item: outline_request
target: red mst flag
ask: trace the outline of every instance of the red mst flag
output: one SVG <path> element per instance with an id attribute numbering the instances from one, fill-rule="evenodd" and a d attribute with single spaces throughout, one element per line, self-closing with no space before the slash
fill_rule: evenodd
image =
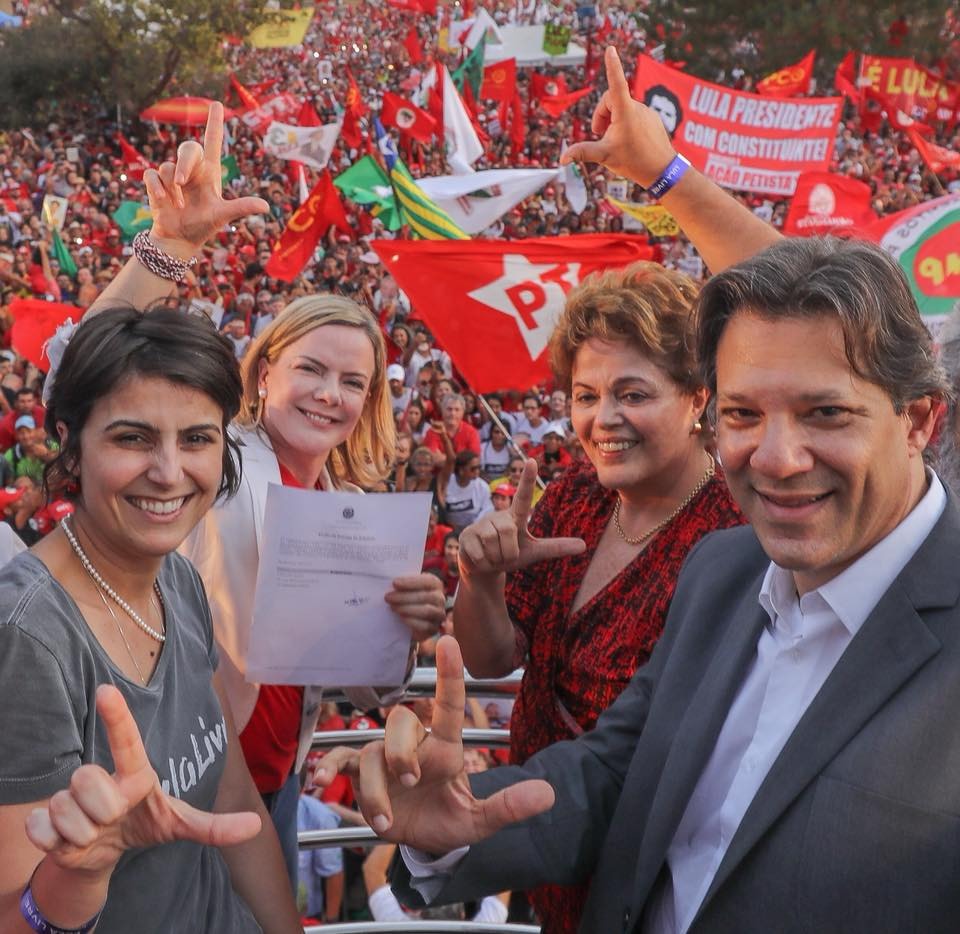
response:
<path id="1" fill-rule="evenodd" d="M 541 100 L 546 97 L 569 94 L 569 90 L 562 75 L 549 77 L 534 73 L 530 77 L 530 98 Z"/>
<path id="2" fill-rule="evenodd" d="M 473 389 L 479 392 L 528 387 L 548 377 L 547 343 L 568 292 L 590 272 L 652 258 L 655 253 L 643 236 L 590 234 L 565 237 L 534 238 L 518 241 L 374 241 L 370 244 L 411 302 L 418 318 L 423 319 Z"/>
<path id="3" fill-rule="evenodd" d="M 430 114 L 397 95 L 386 91 L 383 96 L 383 104 L 380 117 L 384 125 L 395 127 L 403 134 L 424 143 L 428 143 L 437 130 L 436 122 Z"/>
<path id="4" fill-rule="evenodd" d="M 871 223 L 877 219 L 871 205 L 872 193 L 868 184 L 846 176 L 823 172 L 810 172 L 800 174 L 784 225 L 783 232 L 788 235 L 812 236 L 836 233 Z"/>
<path id="5" fill-rule="evenodd" d="M 404 39 L 403 44 L 409 56 L 411 64 L 417 64 L 425 58 L 418 33 L 416 27 L 412 26 L 411 27 Z"/>
<path id="6" fill-rule="evenodd" d="M 54 334 L 57 328 L 69 318 L 79 321 L 83 314 L 83 310 L 73 305 L 49 302 L 41 299 L 15 298 L 9 307 L 14 321 L 11 331 L 11 344 L 12 348 L 44 372 L 48 371 L 50 364 L 43 347 Z"/>
<path id="7" fill-rule="evenodd" d="M 324 170 L 309 197 L 293 214 L 275 247 L 264 269 L 269 276 L 289 282 L 296 278 L 310 260 L 321 237 L 334 225 L 343 232 L 352 235 L 353 231 L 348 222 L 329 171 Z"/>
<path id="8" fill-rule="evenodd" d="M 543 109 L 549 114 L 554 117 L 558 117 L 577 101 L 594 90 L 593 86 L 588 86 L 569 93 L 554 95 L 546 95 L 540 98 L 540 103 Z"/>

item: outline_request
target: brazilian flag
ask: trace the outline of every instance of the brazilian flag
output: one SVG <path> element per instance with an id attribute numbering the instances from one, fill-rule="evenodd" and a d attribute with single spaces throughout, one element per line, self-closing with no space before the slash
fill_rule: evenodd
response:
<path id="1" fill-rule="evenodd" d="M 124 200 L 111 217 L 121 230 L 123 239 L 129 241 L 142 230 L 146 230 L 152 227 L 152 214 L 148 206 L 136 201 Z"/>

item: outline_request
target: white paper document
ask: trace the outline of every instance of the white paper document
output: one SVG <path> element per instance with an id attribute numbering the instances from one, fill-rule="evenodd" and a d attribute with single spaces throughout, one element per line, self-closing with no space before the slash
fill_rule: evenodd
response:
<path id="1" fill-rule="evenodd" d="M 274 684 L 318 685 L 327 687 L 396 686 L 403 682 L 409 655 L 410 631 L 383 599 L 395 578 L 420 573 L 431 501 L 430 493 L 371 494 L 323 492 L 271 485 L 268 491 L 246 677 L 251 681 Z"/>

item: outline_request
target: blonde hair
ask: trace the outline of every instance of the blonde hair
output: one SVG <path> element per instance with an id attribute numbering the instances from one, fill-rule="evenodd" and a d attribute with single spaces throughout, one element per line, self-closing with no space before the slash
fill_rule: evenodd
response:
<path id="1" fill-rule="evenodd" d="M 570 292 L 549 344 L 550 360 L 559 385 L 569 391 L 575 357 L 581 346 L 592 338 L 634 346 L 663 368 L 685 393 L 692 394 L 703 386 L 695 358 L 695 318 L 693 307 L 699 290 L 693 280 L 681 273 L 651 262 L 638 262 L 623 268 L 591 274 Z"/>
<path id="2" fill-rule="evenodd" d="M 262 420 L 264 405 L 258 391 L 260 360 L 274 364 L 285 349 L 315 329 L 327 325 L 340 325 L 360 329 L 369 339 L 374 351 L 374 371 L 359 421 L 349 437 L 330 453 L 328 468 L 334 481 L 349 481 L 365 488 L 378 483 L 388 475 L 396 453 L 396 432 L 386 372 L 386 346 L 377 321 L 369 311 L 346 297 L 323 294 L 304 296 L 289 303 L 251 344 L 242 362 L 243 400 L 238 420 L 243 426 L 263 428 Z"/>

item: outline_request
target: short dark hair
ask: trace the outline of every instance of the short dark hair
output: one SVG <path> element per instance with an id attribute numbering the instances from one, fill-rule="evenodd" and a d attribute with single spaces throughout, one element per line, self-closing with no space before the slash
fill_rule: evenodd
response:
<path id="1" fill-rule="evenodd" d="M 701 290 L 697 313 L 697 350 L 704 383 L 715 393 L 717 348 L 728 321 L 738 313 L 754 314 L 763 319 L 826 317 L 836 318 L 842 330 L 846 355 L 853 373 L 885 390 L 898 413 L 907 402 L 926 396 L 949 398 L 949 386 L 941 366 L 937 362 L 932 341 L 901 268 L 887 252 L 865 241 L 810 237 L 784 239 L 755 256 L 716 275 Z"/>
<path id="2" fill-rule="evenodd" d="M 467 449 L 458 452 L 455 456 L 454 467 L 455 471 L 462 469 L 475 460 L 479 460 L 479 455 L 474 451 Z"/>
<path id="3" fill-rule="evenodd" d="M 15 391 L 15 397 L 19 397 L 25 395 L 36 395 L 36 390 L 31 386 L 23 386 Z"/>
<path id="4" fill-rule="evenodd" d="M 238 365 L 229 340 L 217 333 L 209 318 L 158 305 L 142 313 L 132 308 L 108 309 L 84 321 L 72 336 L 55 377 L 47 407 L 47 432 L 56 439 L 58 423 L 63 423 L 69 431 L 56 458 L 45 467 L 44 480 L 45 492 L 61 494 L 70 484 L 80 456 L 80 435 L 96 402 L 135 376 L 159 378 L 204 392 L 222 410 L 224 439 L 223 470 L 218 496 L 231 496 L 238 490 L 241 477 L 241 461 L 238 443 L 226 429 L 239 411 L 242 389 Z"/>

